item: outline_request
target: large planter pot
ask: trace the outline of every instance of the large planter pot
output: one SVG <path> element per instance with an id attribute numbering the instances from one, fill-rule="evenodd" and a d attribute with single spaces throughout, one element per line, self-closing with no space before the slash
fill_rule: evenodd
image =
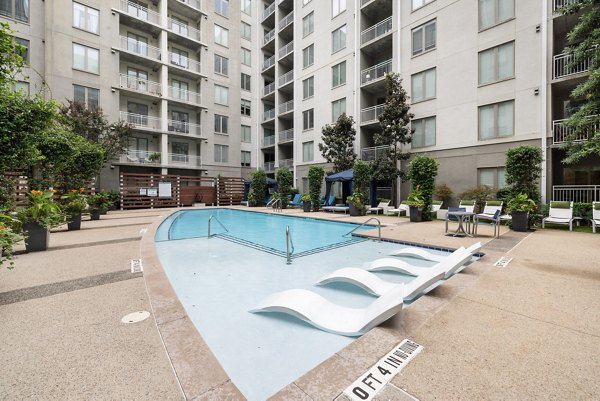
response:
<path id="1" fill-rule="evenodd" d="M 90 216 L 91 220 L 98 220 L 100 219 L 100 215 L 103 214 L 102 211 L 98 210 L 90 210 Z"/>
<path id="2" fill-rule="evenodd" d="M 528 229 L 528 212 L 518 212 L 514 211 L 511 213 L 512 219 L 512 229 L 515 231 L 522 232 L 526 232 Z"/>
<path id="3" fill-rule="evenodd" d="M 350 203 L 349 206 L 349 212 L 350 216 L 359 216 L 363 215 L 363 209 L 359 207 L 352 203 Z"/>
<path id="4" fill-rule="evenodd" d="M 303 211 L 306 212 L 310 212 L 312 209 L 312 204 L 309 200 L 308 202 L 303 202 Z"/>
<path id="5" fill-rule="evenodd" d="M 27 252 L 32 252 L 43 251 L 47 250 L 49 242 L 49 229 L 40 225 L 39 223 L 35 222 L 27 222 L 23 224 L 23 230 L 26 234 L 25 243 Z"/>
<path id="6" fill-rule="evenodd" d="M 412 222 L 422 222 L 422 216 L 423 208 L 415 206 L 409 206 L 409 210 L 410 220 Z"/>
<path id="7" fill-rule="evenodd" d="M 71 231 L 76 230 L 80 230 L 81 226 L 81 213 L 78 214 L 69 216 L 68 219 L 68 230 Z"/>

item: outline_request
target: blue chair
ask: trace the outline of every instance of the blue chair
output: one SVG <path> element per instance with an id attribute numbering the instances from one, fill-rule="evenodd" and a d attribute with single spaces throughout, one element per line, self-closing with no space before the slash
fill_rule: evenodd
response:
<path id="1" fill-rule="evenodd" d="M 479 224 L 492 225 L 494 228 L 494 237 L 499 237 L 500 231 L 500 221 L 501 223 L 500 215 L 501 211 L 499 209 L 495 211 L 494 216 L 486 216 L 481 214 L 476 215 L 474 221 L 474 236 L 477 236 L 477 228 Z"/>
<path id="2" fill-rule="evenodd" d="M 301 195 L 296 193 L 294 197 L 288 205 L 293 207 L 296 206 L 302 206 L 303 202 L 301 200 Z"/>
<path id="3" fill-rule="evenodd" d="M 449 214 L 452 212 L 466 212 L 466 208 L 464 207 L 449 207 L 448 210 L 445 221 L 445 231 L 447 234 L 448 230 L 448 223 L 449 221 L 458 222 L 459 218 L 456 216 Z"/>
<path id="4" fill-rule="evenodd" d="M 332 195 L 321 205 L 324 206 L 333 206 L 335 202 L 336 197 L 334 196 L 336 195 Z"/>

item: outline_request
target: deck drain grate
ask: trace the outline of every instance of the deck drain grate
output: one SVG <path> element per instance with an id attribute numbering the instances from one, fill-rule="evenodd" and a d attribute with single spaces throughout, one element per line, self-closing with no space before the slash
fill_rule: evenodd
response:
<path id="1" fill-rule="evenodd" d="M 138 311 L 129 314 L 125 316 L 121 319 L 121 322 L 126 324 L 137 323 L 142 321 L 146 319 L 151 315 L 148 311 Z"/>
<path id="2" fill-rule="evenodd" d="M 506 267 L 512 260 L 512 258 L 502 257 L 493 265 L 496 267 Z"/>
<path id="3" fill-rule="evenodd" d="M 143 272 L 143 268 L 142 261 L 141 259 L 132 259 L 131 262 L 131 273 L 136 273 Z"/>

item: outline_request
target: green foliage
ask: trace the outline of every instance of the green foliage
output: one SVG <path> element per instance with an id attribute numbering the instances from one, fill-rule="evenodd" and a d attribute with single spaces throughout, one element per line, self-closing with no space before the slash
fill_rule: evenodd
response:
<path id="1" fill-rule="evenodd" d="M 352 168 L 357 156 L 354 150 L 354 143 L 356 132 L 353 126 L 355 122 L 351 116 L 347 116 L 346 113 L 342 113 L 333 125 L 326 124 L 322 130 L 322 143 L 319 143 L 318 147 L 322 155 L 329 163 L 333 163 L 334 173 L 340 172 Z"/>
<path id="2" fill-rule="evenodd" d="M 304 202 L 311 202 L 311 197 L 309 193 L 305 193 L 301 195 L 301 201 Z"/>
<path id="3" fill-rule="evenodd" d="M 10 177 L 0 173 L 0 212 L 8 211 L 13 209 L 15 204 L 16 199 L 14 192 L 15 184 L 15 180 Z"/>
<path id="4" fill-rule="evenodd" d="M 478 213 L 482 210 L 486 200 L 494 198 L 495 194 L 494 189 L 488 186 L 484 185 L 480 185 L 468 189 L 464 192 L 458 195 L 462 199 L 474 200 L 476 203 L 476 207 L 475 212 Z"/>
<path id="5" fill-rule="evenodd" d="M 64 222 L 64 215 L 58 203 L 54 201 L 54 191 L 45 191 L 33 190 L 28 193 L 29 206 L 19 209 L 17 212 L 18 219 L 23 223 L 32 222 L 36 222 L 44 227 L 52 227 L 60 225 Z"/>
<path id="6" fill-rule="evenodd" d="M 553 208 L 566 209 L 570 209 L 570 205 L 571 205 L 569 201 L 551 201 L 550 203 L 550 207 Z"/>
<path id="7" fill-rule="evenodd" d="M 252 182 L 250 186 L 250 192 L 248 198 L 250 206 L 259 206 L 264 204 L 264 199 L 267 192 L 267 177 L 265 171 L 261 169 L 256 171 L 251 174 Z"/>
<path id="8" fill-rule="evenodd" d="M 309 187 L 309 192 L 313 211 L 319 211 L 320 207 L 320 203 L 319 201 L 323 179 L 325 174 L 323 167 L 311 166 L 308 173 Z"/>
<path id="9" fill-rule="evenodd" d="M 529 198 L 527 194 L 523 193 L 519 193 L 508 202 L 507 209 L 510 212 L 533 212 L 536 208 L 536 202 Z"/>
<path id="10" fill-rule="evenodd" d="M 409 175 L 413 188 L 419 188 L 423 199 L 423 206 L 424 210 L 423 217 L 424 220 L 431 220 L 431 207 L 433 195 L 435 188 L 435 179 L 438 173 L 438 169 L 439 163 L 434 159 L 428 156 L 418 155 L 409 163 Z"/>
<path id="11" fill-rule="evenodd" d="M 505 205 L 507 205 L 512 196 L 512 189 L 509 187 L 505 187 L 501 189 L 499 189 L 496 193 L 495 198 L 500 201 L 503 201 Z"/>
<path id="12" fill-rule="evenodd" d="M 99 192 L 88 196 L 87 201 L 90 211 L 98 211 L 103 212 L 108 211 L 110 207 L 114 204 L 111 197 L 111 194 L 107 192 Z"/>
<path id="13" fill-rule="evenodd" d="M 12 259 L 14 245 L 23 239 L 23 235 L 19 234 L 20 222 L 11 216 L 0 214 L 0 249 L 3 253 L 0 257 L 0 268 L 5 262 L 9 262 L 7 268 L 11 269 L 14 263 Z"/>
<path id="14" fill-rule="evenodd" d="M 568 118 L 564 125 L 572 129 L 572 134 L 567 138 L 566 149 L 566 158 L 562 161 L 567 164 L 572 164 L 585 157 L 593 155 L 600 155 L 600 0 L 579 0 L 562 8 L 560 12 L 565 15 L 570 15 L 581 12 L 577 23 L 567 37 L 569 43 L 576 44 L 566 48 L 564 52 L 574 54 L 570 67 L 589 59 L 589 76 L 575 88 L 571 94 L 571 100 L 583 100 L 582 107 Z M 576 138 L 587 138 L 587 141 L 575 141 Z"/>
<path id="15" fill-rule="evenodd" d="M 367 194 L 371 179 L 371 169 L 368 163 L 361 160 L 357 160 L 353 166 L 353 188 L 354 192 L 359 192 L 363 194 Z"/>
<path id="16" fill-rule="evenodd" d="M 573 216 L 576 217 L 580 217 L 584 219 L 591 220 L 593 215 L 593 210 L 592 203 L 584 203 L 576 202 L 573 206 Z"/>
<path id="17" fill-rule="evenodd" d="M 539 182 L 541 175 L 542 168 L 541 163 L 543 162 L 542 151 L 540 147 L 526 145 L 523 145 L 508 149 L 506 161 L 506 183 L 511 189 L 511 193 L 515 196 L 520 193 L 525 193 L 538 204 L 540 197 Z"/>
<path id="18" fill-rule="evenodd" d="M 277 170 L 276 177 L 278 184 L 278 190 L 281 195 L 281 199 L 282 209 L 288 206 L 289 200 L 288 195 L 290 195 L 293 183 L 293 174 L 288 168 L 284 167 Z"/>
<path id="19" fill-rule="evenodd" d="M 62 207 L 65 212 L 68 216 L 76 215 L 82 213 L 86 209 L 88 205 L 87 200 L 87 196 L 85 193 L 85 188 L 82 187 L 77 189 L 72 189 L 65 193 L 59 198 L 62 202 Z"/>
<path id="20" fill-rule="evenodd" d="M 415 186 L 404 203 L 410 206 L 418 207 L 420 208 L 424 208 L 426 204 L 426 200 L 425 197 L 422 192 L 419 185 Z M 431 214 L 429 213 L 423 213 L 423 219 L 425 219 L 425 214 Z"/>
<path id="21" fill-rule="evenodd" d="M 7 23 L 0 22 L 0 87 L 7 87 L 16 81 L 16 75 L 21 72 L 22 69 L 25 65 L 25 60 L 19 55 L 26 50 L 25 47 L 16 43 L 11 36 L 13 32 Z"/>
<path id="22" fill-rule="evenodd" d="M 433 193 L 433 197 L 437 200 L 441 200 L 442 202 L 448 206 L 452 199 L 453 193 L 452 189 L 446 184 L 445 183 L 441 183 L 441 184 L 436 185 Z"/>

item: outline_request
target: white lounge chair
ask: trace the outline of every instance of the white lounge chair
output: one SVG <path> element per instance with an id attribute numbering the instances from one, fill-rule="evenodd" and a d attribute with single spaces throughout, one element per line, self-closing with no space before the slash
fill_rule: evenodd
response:
<path id="1" fill-rule="evenodd" d="M 409 210 L 409 206 L 405 203 L 407 201 L 401 201 L 400 205 L 396 208 L 392 208 L 387 210 L 385 213 L 386 214 L 393 214 L 397 213 L 399 217 L 403 211 L 406 215 L 407 214 Z"/>
<path id="2" fill-rule="evenodd" d="M 399 284 L 364 308 L 351 308 L 338 305 L 311 291 L 302 289 L 293 289 L 273 294 L 261 302 L 249 312 L 255 313 L 268 312 L 279 312 L 289 314 L 310 324 L 322 330 L 347 336 L 359 336 L 387 320 L 402 310 L 404 294 L 404 284 Z"/>
<path id="3" fill-rule="evenodd" d="M 413 276 L 417 276 L 421 273 L 422 269 L 421 267 L 415 266 L 405 261 L 395 258 L 380 258 L 373 261 L 369 262 L 363 264 L 363 268 L 370 271 L 388 270 L 392 270 L 396 272 L 404 274 Z"/>
<path id="4" fill-rule="evenodd" d="M 345 213 L 348 213 L 349 211 L 349 206 L 341 205 L 339 206 L 330 206 L 322 207 L 321 210 L 325 211 L 329 211 L 333 212 L 342 211 Z"/>
<path id="5" fill-rule="evenodd" d="M 390 202 L 388 199 L 387 201 L 383 201 L 379 203 L 377 207 L 369 207 L 371 208 L 367 209 L 367 212 L 371 213 L 375 212 L 378 215 L 381 210 L 382 214 L 385 214 L 389 207 Z"/>
<path id="6" fill-rule="evenodd" d="M 400 257 L 413 258 L 425 260 L 436 262 L 440 262 L 448 257 L 450 253 L 446 255 L 442 255 L 425 250 L 427 249 L 416 247 L 406 247 L 389 253 L 390 256 L 396 256 Z M 478 252 L 481 248 L 481 243 L 479 242 L 474 244 L 466 249 L 472 254 Z"/>
<path id="7" fill-rule="evenodd" d="M 554 224 L 566 224 L 569 226 L 569 230 L 572 231 L 572 225 L 573 221 L 582 219 L 579 217 L 573 217 L 573 202 L 563 202 L 551 201 L 550 203 L 549 216 L 542 219 L 542 228 L 544 228 L 546 222 Z"/>
<path id="8" fill-rule="evenodd" d="M 476 205 L 476 201 L 474 200 L 460 200 L 458 208 L 465 208 L 465 211 L 468 212 L 474 212 L 474 209 Z"/>
<path id="9" fill-rule="evenodd" d="M 594 233 L 596 233 L 596 226 L 600 224 L 600 202 L 598 202 L 594 201 L 593 203 L 592 201 L 592 217 L 591 221 L 593 232 Z"/>

